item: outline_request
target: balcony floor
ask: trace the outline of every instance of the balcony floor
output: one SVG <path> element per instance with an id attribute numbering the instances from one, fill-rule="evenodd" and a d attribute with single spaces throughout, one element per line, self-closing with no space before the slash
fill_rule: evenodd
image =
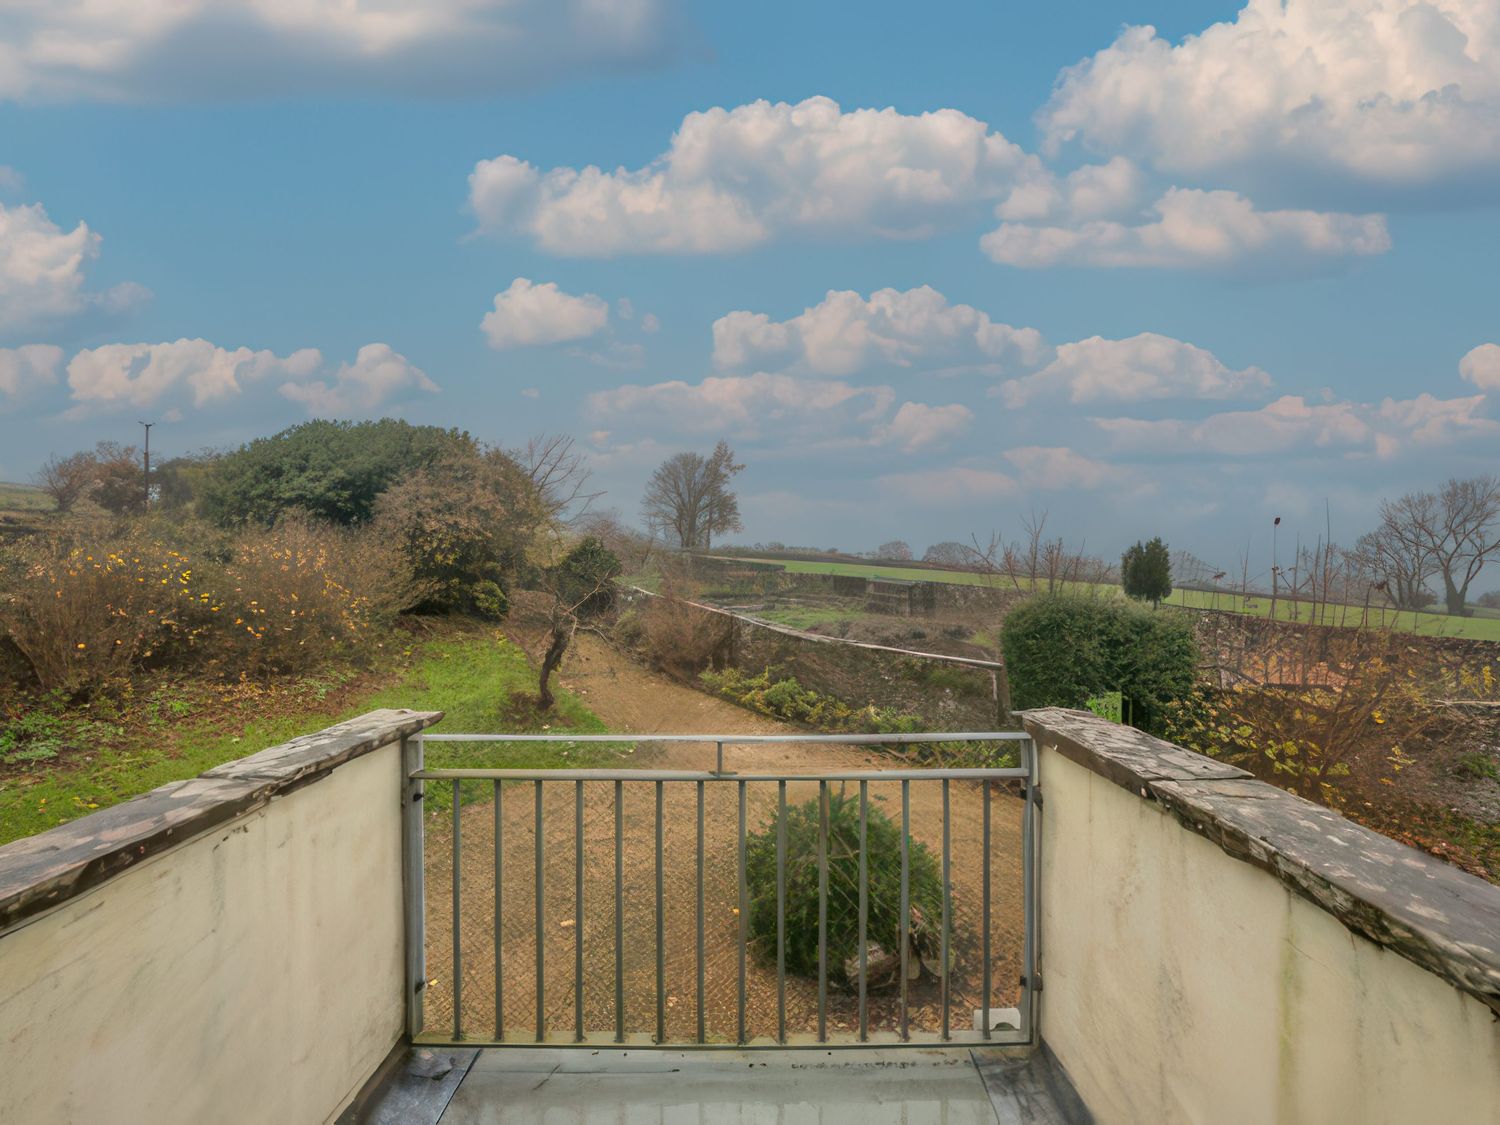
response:
<path id="1" fill-rule="evenodd" d="M 1091 1120 L 1066 1079 L 1044 1051 L 1026 1055 L 990 1050 L 731 1051 L 725 1052 L 601 1051 L 507 1048 L 476 1050 L 435 1049 L 413 1052 L 409 1064 L 382 1087 L 353 1121 L 447 1125 L 579 1125 L 608 1122 L 615 1125 L 730 1122 L 823 1125 L 1060 1125 Z"/>

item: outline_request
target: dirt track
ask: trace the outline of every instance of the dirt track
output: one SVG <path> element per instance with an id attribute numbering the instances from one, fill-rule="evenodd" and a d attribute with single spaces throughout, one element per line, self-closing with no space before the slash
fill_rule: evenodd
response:
<path id="1" fill-rule="evenodd" d="M 590 1033 L 614 1028 L 614 785 L 592 781 L 582 785 L 584 884 L 581 918 L 575 898 L 576 787 L 565 782 L 543 785 L 544 1005 L 549 1033 L 570 1034 L 575 1024 L 575 943 L 581 935 L 584 954 L 584 1023 Z M 631 733 L 795 733 L 794 729 L 644 669 L 593 637 L 582 636 L 569 656 L 561 680 L 614 730 Z M 704 786 L 705 1018 L 709 1039 L 733 1039 L 737 1012 L 736 791 L 734 784 L 711 782 Z M 520 782 L 504 789 L 502 963 L 505 1027 L 509 1035 L 536 1034 L 535 788 Z M 666 1009 L 669 1038 L 691 1038 L 696 1032 L 696 785 L 669 782 L 662 787 Z M 655 853 L 655 790 L 651 784 L 625 784 L 624 789 L 624 967 L 627 1032 L 653 1032 L 656 1018 Z M 489 1036 L 495 1028 L 494 805 L 466 805 L 461 826 L 463 1025 L 471 1036 Z M 951 1019 L 955 1028 L 969 1028 L 981 994 L 981 788 L 955 781 L 950 787 L 954 971 Z M 1021 919 L 1019 802 L 996 791 L 992 801 L 992 1005 L 1014 1004 L 1019 966 Z M 446 827 L 428 821 L 428 1027 L 452 1029 L 451 839 Z M 812 772 L 890 767 L 890 757 L 857 747 L 814 747 L 775 743 L 726 749 L 726 769 L 749 773 Z M 777 1020 L 776 968 L 751 949 L 746 1000 L 750 1035 L 775 1035 Z M 626 768 L 712 769 L 713 744 L 646 744 L 627 760 Z M 942 835 L 941 783 L 911 783 L 912 835 L 940 855 Z M 816 1028 L 816 981 L 787 978 L 787 1026 L 793 1034 Z M 937 1029 L 940 991 L 936 978 L 926 974 L 911 989 L 912 1027 Z M 775 814 L 775 783 L 747 785 L 748 827 L 752 833 Z M 829 1027 L 834 1032 L 857 1024 L 854 995 L 830 987 Z M 895 1029 L 899 1007 L 893 992 L 871 994 L 871 1029 Z M 900 819 L 900 784 L 871 783 L 870 806 Z M 788 784 L 789 805 L 817 796 L 818 782 Z"/>

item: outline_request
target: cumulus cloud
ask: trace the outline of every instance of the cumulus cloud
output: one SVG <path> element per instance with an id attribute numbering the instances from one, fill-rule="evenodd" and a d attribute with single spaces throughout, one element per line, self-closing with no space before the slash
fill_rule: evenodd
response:
<path id="1" fill-rule="evenodd" d="M 63 349 L 49 345 L 28 345 L 14 349 L 0 348 L 0 407 L 16 402 L 42 387 L 54 384 L 62 365 Z"/>
<path id="2" fill-rule="evenodd" d="M 1384 399 L 1379 405 L 1351 402 L 1310 403 L 1302 396 L 1283 396 L 1257 410 L 1218 413 L 1197 421 L 1174 419 L 1095 418 L 1093 424 L 1109 436 L 1115 452 L 1152 455 L 1189 454 L 1228 457 L 1249 457 L 1339 449 L 1346 454 L 1391 458 L 1412 447 L 1435 447 L 1470 438 L 1500 436 L 1500 423 L 1483 416 L 1484 395 L 1442 400 L 1425 393 L 1409 400 Z"/>
<path id="3" fill-rule="evenodd" d="M 1048 489 L 1093 489 L 1120 482 L 1122 474 L 1119 467 L 1087 457 L 1067 447 L 1026 446 L 1005 450 L 1005 457 L 1021 471 L 1023 483 L 1029 487 Z"/>
<path id="4" fill-rule="evenodd" d="M 1008 407 L 1019 408 L 1042 397 L 1065 397 L 1074 404 L 1105 401 L 1135 401 L 1174 398 L 1225 399 L 1253 396 L 1270 388 L 1271 378 L 1264 370 L 1253 366 L 1238 370 L 1231 369 L 1209 351 L 1176 339 L 1154 333 L 1144 333 L 1120 341 L 1095 337 L 1058 346 L 1055 359 L 1035 374 L 1003 383 L 996 389 Z"/>
<path id="5" fill-rule="evenodd" d="M 1039 118 L 1052 146 L 1076 139 L 1092 151 L 1133 153 L 1164 172 L 1214 178 L 1220 184 L 1260 184 L 1300 172 L 1308 179 L 1398 191 L 1468 181 L 1493 200 L 1500 169 L 1500 26 L 1492 0 L 1343 0 L 1251 0 L 1232 22 L 1220 22 L 1174 46 L 1149 27 L 1127 27 L 1112 45 L 1064 72 Z"/>
<path id="6" fill-rule="evenodd" d="M 374 408 L 409 390 L 437 391 L 436 385 L 421 371 L 385 343 L 362 346 L 353 363 L 343 363 L 330 370 L 318 349 L 301 349 L 283 357 L 268 350 L 224 349 L 202 339 L 184 339 L 156 344 L 115 344 L 79 351 L 67 365 L 67 380 L 74 403 L 72 414 L 158 406 L 182 399 L 199 408 L 233 401 L 255 384 L 276 384 L 283 396 L 306 405 L 311 412 L 339 414 Z"/>
<path id="7" fill-rule="evenodd" d="M 916 402 L 906 402 L 901 405 L 889 422 L 876 427 L 872 437 L 877 444 L 891 444 L 908 453 L 946 444 L 967 431 L 974 418 L 973 411 L 960 404 L 933 406 Z"/>
<path id="8" fill-rule="evenodd" d="M 101 293 L 86 291 L 86 265 L 98 255 L 101 237 L 81 221 L 69 232 L 55 225 L 40 204 L 7 207 L 0 203 L 0 333 L 9 333 L 57 322 L 92 308 L 113 312 L 122 311 L 148 295 L 144 288 L 131 282 Z"/>
<path id="9" fill-rule="evenodd" d="M 820 303 L 787 320 L 776 322 L 764 314 L 735 310 L 713 323 L 714 364 L 721 369 L 785 368 L 823 375 L 849 375 L 877 363 L 903 367 L 987 365 L 1030 366 L 1048 354 L 1039 331 L 995 322 L 987 314 L 968 305 L 951 303 L 937 290 L 924 286 L 905 291 L 886 288 L 873 292 L 867 300 L 854 291 L 830 291 Z"/>
<path id="10" fill-rule="evenodd" d="M 1500 393 L 1500 345 L 1493 343 L 1485 343 L 1474 348 L 1461 359 L 1459 369 L 1461 377 L 1484 391 Z"/>
<path id="11" fill-rule="evenodd" d="M 270 96 L 320 91 L 412 93 L 438 95 L 492 92 L 531 86 L 572 73 L 647 65 L 675 51 L 679 23 L 672 0 L 427 0 L 420 4 L 367 4 L 298 0 L 50 0 L 7 7 L 0 59 L 0 99 L 125 101 Z"/>
<path id="12" fill-rule="evenodd" d="M 291 400 L 303 404 L 312 414 L 336 416 L 368 412 L 413 390 L 434 394 L 440 389 L 423 371 L 385 343 L 371 343 L 360 348 L 353 363 L 341 363 L 329 378 L 305 382 L 289 381 L 281 384 L 280 393 Z"/>
<path id="13" fill-rule="evenodd" d="M 736 251 L 793 233 L 858 237 L 909 238 L 925 236 L 984 202 L 1005 196 L 1019 181 L 1040 174 L 1038 161 L 976 119 L 951 108 L 909 116 L 891 108 L 844 111 L 831 99 L 817 96 L 796 104 L 758 101 L 731 109 L 715 108 L 686 116 L 666 152 L 642 168 L 605 171 L 595 166 L 542 170 L 510 154 L 479 162 L 470 177 L 470 203 L 483 232 L 527 236 L 544 250 L 566 255 L 603 256 L 631 253 L 696 253 Z"/>
<path id="14" fill-rule="evenodd" d="M 1025 268 L 1064 266 L 1152 268 L 1291 275 L 1322 271 L 1354 257 L 1384 253 L 1392 246 L 1384 216 L 1298 210 L 1259 211 L 1248 198 L 1230 191 L 1206 191 L 1173 187 L 1152 205 L 1148 217 L 1127 220 L 1092 219 L 1065 226 L 1007 222 L 981 238 L 981 249 L 995 262 Z M 1006 203 L 999 211 L 1015 210 Z"/>
<path id="15" fill-rule="evenodd" d="M 730 432 L 742 437 L 757 437 L 768 430 L 801 431 L 828 426 L 836 420 L 871 423 L 885 414 L 893 403 L 895 394 L 889 387 L 859 387 L 839 381 L 801 379 L 783 374 L 758 373 L 746 376 L 710 377 L 695 385 L 677 380 L 648 385 L 628 385 L 593 393 L 586 399 L 586 413 L 596 425 L 618 425 L 631 420 L 690 433 Z"/>
<path id="16" fill-rule="evenodd" d="M 582 339 L 602 331 L 609 322 L 609 305 L 603 299 L 593 294 L 571 295 L 561 290 L 555 282 L 537 283 L 518 276 L 507 289 L 494 297 L 494 309 L 482 318 L 481 327 L 493 349 L 537 346 Z"/>

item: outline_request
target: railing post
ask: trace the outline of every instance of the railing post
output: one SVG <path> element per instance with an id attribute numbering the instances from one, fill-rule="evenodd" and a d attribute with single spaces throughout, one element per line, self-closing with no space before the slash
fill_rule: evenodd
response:
<path id="1" fill-rule="evenodd" d="M 418 735 L 402 740 L 400 744 L 403 896 L 405 943 L 405 993 L 406 1033 L 408 1041 L 422 1032 L 424 1024 L 424 993 L 426 985 L 425 938 L 424 833 L 423 813 L 424 783 L 412 776 L 424 767 L 423 739 Z"/>
<path id="2" fill-rule="evenodd" d="M 1038 818 L 1040 810 L 1038 755 L 1036 741 L 1029 739 L 1020 744 L 1027 768 L 1026 795 L 1022 814 L 1023 886 L 1023 971 L 1021 1000 L 1023 1031 L 1030 1043 L 1039 1042 L 1037 995 L 1039 991 L 1038 916 L 1040 895 Z"/>

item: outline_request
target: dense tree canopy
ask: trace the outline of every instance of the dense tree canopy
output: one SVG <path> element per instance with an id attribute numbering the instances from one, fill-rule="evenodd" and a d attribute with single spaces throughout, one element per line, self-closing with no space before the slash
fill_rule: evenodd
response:
<path id="1" fill-rule="evenodd" d="M 220 459 L 202 483 L 201 514 L 226 527 L 247 523 L 270 524 L 289 511 L 301 511 L 343 526 L 362 523 L 371 518 L 377 497 L 399 477 L 450 455 L 477 452 L 477 443 L 466 433 L 392 419 L 362 422 L 311 421 L 255 441 Z"/>
<path id="2" fill-rule="evenodd" d="M 1124 591 L 1131 598 L 1151 602 L 1155 605 L 1170 595 L 1172 588 L 1172 574 L 1170 556 L 1167 546 L 1159 536 L 1145 542 L 1138 542 L 1123 553 L 1121 565 L 1121 584 Z"/>

